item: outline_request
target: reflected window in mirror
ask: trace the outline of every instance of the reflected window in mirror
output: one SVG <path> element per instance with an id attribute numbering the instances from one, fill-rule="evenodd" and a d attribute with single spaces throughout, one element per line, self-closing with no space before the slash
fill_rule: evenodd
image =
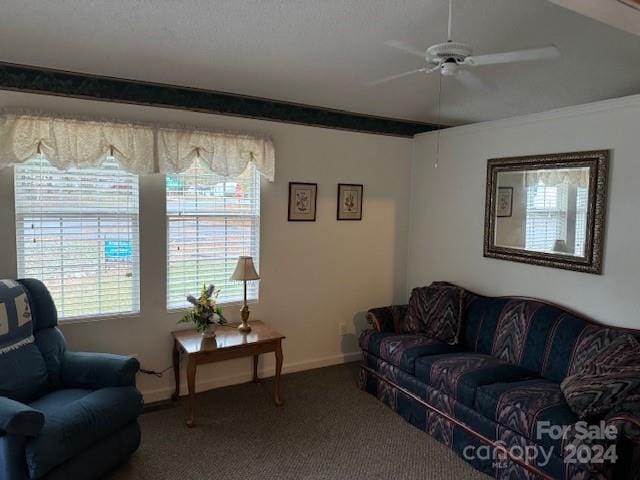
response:
<path id="1" fill-rule="evenodd" d="M 490 160 L 488 168 L 487 203 L 485 230 L 485 256 L 537 263 L 587 271 L 600 270 L 600 259 L 608 152 L 579 152 L 575 153 L 528 157 L 518 157 Z"/>

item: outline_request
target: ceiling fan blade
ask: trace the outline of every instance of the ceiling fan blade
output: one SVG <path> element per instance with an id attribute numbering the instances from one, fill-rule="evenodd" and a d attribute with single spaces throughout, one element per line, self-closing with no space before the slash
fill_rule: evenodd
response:
<path id="1" fill-rule="evenodd" d="M 424 59 L 426 51 L 422 51 L 412 46 L 403 43 L 403 42 L 395 40 L 389 40 L 384 42 L 384 44 L 390 47 L 395 48 L 404 52 L 410 54 L 417 56 Z"/>
<path id="2" fill-rule="evenodd" d="M 466 57 L 462 64 L 472 66 L 477 66 L 498 64 L 529 61 L 550 60 L 560 57 L 560 50 L 554 46 L 523 50 L 500 53 Z"/>
<path id="3" fill-rule="evenodd" d="M 482 79 L 477 75 L 473 72 L 466 70 L 462 68 L 459 68 L 454 76 L 463 86 L 469 89 L 479 91 L 486 92 L 490 92 L 496 90 L 496 86 Z"/>
<path id="4" fill-rule="evenodd" d="M 381 84 L 397 79 L 414 74 L 423 72 L 428 73 L 440 67 L 431 68 L 427 67 L 417 69 L 413 70 L 402 73 L 389 76 L 376 80 L 367 83 L 368 86 L 373 86 Z"/>

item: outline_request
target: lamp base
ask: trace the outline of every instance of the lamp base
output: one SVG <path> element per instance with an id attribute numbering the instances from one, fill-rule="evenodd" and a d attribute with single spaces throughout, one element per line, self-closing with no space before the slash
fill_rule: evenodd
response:
<path id="1" fill-rule="evenodd" d="M 243 333 L 248 333 L 251 331 L 251 327 L 248 323 L 249 316 L 250 314 L 249 309 L 247 304 L 245 303 L 241 311 L 241 315 L 242 323 L 238 326 L 238 330 Z"/>

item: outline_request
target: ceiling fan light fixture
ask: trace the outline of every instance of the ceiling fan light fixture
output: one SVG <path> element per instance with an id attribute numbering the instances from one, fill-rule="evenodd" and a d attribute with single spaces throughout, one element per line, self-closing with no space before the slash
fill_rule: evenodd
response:
<path id="1" fill-rule="evenodd" d="M 458 64 L 454 61 L 447 61 L 442 64 L 440 68 L 442 76 L 454 76 L 458 70 Z"/>

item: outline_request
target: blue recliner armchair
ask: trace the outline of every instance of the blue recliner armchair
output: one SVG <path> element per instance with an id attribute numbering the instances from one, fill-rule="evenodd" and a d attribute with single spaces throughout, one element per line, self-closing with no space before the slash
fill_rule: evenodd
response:
<path id="1" fill-rule="evenodd" d="M 106 354 L 68 352 L 62 332 L 58 329 L 56 308 L 46 287 L 38 279 L 0 280 L 0 480 L 47 479 L 81 480 L 100 478 L 127 459 L 140 445 L 140 430 L 136 419 L 142 412 L 142 398 L 135 386 L 135 377 L 140 365 L 135 358 Z"/>

